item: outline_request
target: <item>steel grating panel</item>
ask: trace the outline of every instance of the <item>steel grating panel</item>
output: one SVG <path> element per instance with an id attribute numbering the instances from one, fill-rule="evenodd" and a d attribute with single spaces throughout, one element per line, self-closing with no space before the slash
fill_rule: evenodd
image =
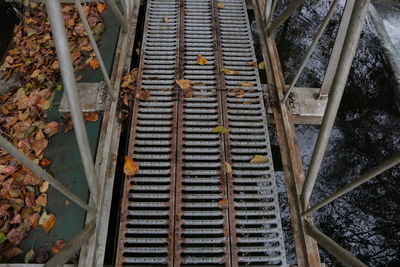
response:
<path id="1" fill-rule="evenodd" d="M 117 265 L 198 266 L 285 265 L 285 257 L 266 118 L 258 72 L 249 62 L 255 62 L 254 50 L 244 0 L 148 0 L 138 84 L 139 88 L 151 91 L 148 100 L 135 100 L 130 140 L 129 154 L 140 166 L 139 172 L 134 176 L 127 177 L 123 196 L 117 260 Z M 174 82 L 179 79 L 191 79 L 193 96 L 187 98 Z M 256 155 L 266 155 L 269 163 L 250 164 L 250 160 Z M 212 133 L 212 129 L 222 125 L 230 130 L 226 135 Z M 196 60 L 199 53 L 209 61 L 207 65 L 199 65 Z M 224 75 L 222 68 L 240 71 L 238 75 Z M 229 162 L 233 169 L 232 175 L 226 172 L 225 162 Z M 242 86 L 242 82 L 250 82 L 253 86 Z M 224 8 L 218 8 L 216 3 L 224 3 Z M 243 90 L 242 95 L 238 96 L 237 89 Z"/>
<path id="2" fill-rule="evenodd" d="M 216 61 L 215 32 L 216 25 L 212 15 L 213 5 L 212 0 L 183 0 L 181 25 L 182 29 L 182 54 L 181 67 L 183 71 L 182 76 L 192 82 L 193 97 L 187 98 L 180 96 L 178 114 L 178 164 L 177 168 L 176 199 L 175 266 L 199 265 L 208 266 L 229 266 L 230 262 L 229 235 L 229 225 L 226 201 L 227 195 L 226 178 L 224 164 L 224 145 L 223 138 L 217 133 L 211 133 L 214 128 L 223 124 L 222 120 L 221 103 L 219 88 L 219 73 Z M 197 60 L 199 54 L 205 57 L 209 62 L 205 65 L 198 65 Z"/>
<path id="3" fill-rule="evenodd" d="M 175 0 L 158 0 L 154 1 L 148 1 L 141 57 L 138 80 L 138 88 L 150 91 L 150 97 L 145 100 L 135 100 L 129 146 L 129 154 L 139 165 L 139 172 L 134 176 L 126 177 L 122 205 L 119 241 L 117 255 L 117 265 L 142 265 L 171 266 L 173 259 L 174 212 L 176 140 L 176 94 L 174 88 L 177 69 L 177 55 L 179 47 L 178 37 L 179 21 L 179 3 Z M 163 18 L 168 17 L 168 22 Z"/>
<path id="4" fill-rule="evenodd" d="M 229 207 L 232 259 L 232 266 L 250 265 L 267 266 L 277 266 L 286 264 L 283 239 L 271 152 L 267 126 L 266 113 L 258 71 L 253 65 L 256 61 L 252 38 L 244 0 L 218 0 L 218 2 L 224 4 L 224 8 L 218 9 L 220 35 L 221 39 L 219 51 L 222 55 L 223 63 L 222 68 L 238 71 L 236 75 L 223 75 L 226 90 L 223 94 L 224 118 L 224 125 L 231 130 L 225 136 L 227 161 L 232 165 L 233 173 L 228 175 L 228 193 L 230 197 Z M 270 160 L 266 163 L 249 163 L 255 155 L 264 155 Z M 234 90 L 239 87 L 245 92 L 239 96 Z"/>

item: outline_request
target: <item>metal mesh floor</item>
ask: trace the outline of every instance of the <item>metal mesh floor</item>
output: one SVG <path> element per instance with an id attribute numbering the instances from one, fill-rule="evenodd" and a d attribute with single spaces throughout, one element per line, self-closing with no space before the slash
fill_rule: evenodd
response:
<path id="1" fill-rule="evenodd" d="M 122 203 L 120 230 L 117 258 L 117 265 L 197 266 L 240 266 L 244 265 L 273 266 L 285 265 L 284 245 L 279 213 L 265 111 L 258 71 L 254 66 L 255 56 L 245 2 L 240 0 L 157 0 L 148 0 L 139 78 L 139 87 L 150 91 L 150 97 L 145 100 L 136 100 L 131 131 L 129 155 L 141 166 L 138 174 L 126 178 Z M 188 96 L 174 81 L 182 79 L 191 80 L 192 96 Z M 255 155 L 264 155 L 270 160 L 266 163 L 249 163 Z M 213 128 L 223 126 L 229 130 L 227 134 L 212 133 Z M 197 59 L 199 54 L 207 58 L 208 64 L 198 65 Z M 234 75 L 225 70 L 235 70 Z"/>

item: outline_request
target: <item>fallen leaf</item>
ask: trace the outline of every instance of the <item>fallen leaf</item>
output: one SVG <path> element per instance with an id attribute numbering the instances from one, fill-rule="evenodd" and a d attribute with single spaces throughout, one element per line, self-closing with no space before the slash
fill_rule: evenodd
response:
<path id="1" fill-rule="evenodd" d="M 240 86 L 249 87 L 254 86 L 254 84 L 250 82 L 244 82 L 240 84 L 242 85 Z"/>
<path id="2" fill-rule="evenodd" d="M 51 161 L 49 159 L 43 158 L 41 159 L 40 160 L 40 165 L 44 168 L 48 167 L 49 165 L 50 167 Z"/>
<path id="3" fill-rule="evenodd" d="M 179 86 L 181 89 L 186 90 L 190 89 L 191 87 L 191 81 L 186 79 L 182 79 L 180 80 L 176 80 L 176 82 Z"/>
<path id="4" fill-rule="evenodd" d="M 138 164 L 129 157 L 127 156 L 125 156 L 124 171 L 125 174 L 128 175 L 134 175 L 139 171 L 139 167 Z"/>
<path id="5" fill-rule="evenodd" d="M 39 130 L 36 135 L 34 143 L 32 145 L 32 149 L 34 150 L 36 158 L 37 157 L 39 157 L 43 151 L 48 145 L 48 141 L 45 137 L 42 131 L 43 130 Z"/>
<path id="6" fill-rule="evenodd" d="M 28 251 L 25 255 L 24 259 L 24 263 L 28 263 L 33 260 L 34 256 L 35 258 L 35 253 L 33 249 L 32 247 L 32 249 Z"/>
<path id="7" fill-rule="evenodd" d="M 40 194 L 38 198 L 35 201 L 36 204 L 43 207 L 47 206 L 47 194 L 45 193 L 41 193 L 43 194 Z"/>
<path id="8" fill-rule="evenodd" d="M 223 3 L 219 3 L 218 1 L 217 6 L 219 8 L 224 8 L 224 4 Z"/>
<path id="9" fill-rule="evenodd" d="M 56 222 L 56 218 L 53 214 L 49 214 L 48 216 L 48 220 L 42 224 L 43 229 L 47 232 L 45 233 L 49 233 L 49 232 L 54 226 Z"/>
<path id="10" fill-rule="evenodd" d="M 250 163 L 268 163 L 269 161 L 267 157 L 263 155 L 255 155 L 250 161 Z"/>
<path id="11" fill-rule="evenodd" d="M 232 174 L 233 172 L 231 164 L 229 162 L 225 162 L 225 167 L 227 175 L 228 174 Z"/>
<path id="12" fill-rule="evenodd" d="M 37 263 L 41 264 L 46 262 L 49 258 L 47 251 L 46 251 L 42 246 L 37 254 L 37 255 L 36 259 Z"/>
<path id="13" fill-rule="evenodd" d="M 258 69 L 262 70 L 265 69 L 265 62 L 263 61 L 258 64 Z"/>
<path id="14" fill-rule="evenodd" d="M 95 69 L 99 68 L 100 64 L 98 60 L 96 58 L 92 58 L 88 60 L 88 62 L 90 66 L 93 70 L 97 70 Z"/>
<path id="15" fill-rule="evenodd" d="M 4 241 L 8 240 L 7 239 L 6 235 L 2 232 L 0 232 L 0 243 L 1 245 Z"/>
<path id="16" fill-rule="evenodd" d="M 257 68 L 257 63 L 253 61 L 248 61 L 250 62 L 246 62 L 247 64 L 254 67 L 255 68 Z"/>
<path id="17" fill-rule="evenodd" d="M 7 235 L 8 240 L 13 244 L 16 246 L 23 240 L 21 239 L 23 239 L 28 236 L 28 234 L 25 230 L 18 228 L 12 228 Z"/>
<path id="18" fill-rule="evenodd" d="M 228 75 L 237 75 L 241 73 L 238 71 L 225 68 L 223 68 L 222 67 L 221 72 L 223 72 Z"/>
<path id="19" fill-rule="evenodd" d="M 63 248 L 64 248 L 66 243 L 65 242 L 64 240 L 57 240 L 53 246 L 52 245 L 51 252 L 53 254 L 58 254 L 62 249 Z"/>
<path id="20" fill-rule="evenodd" d="M 205 86 L 207 85 L 203 82 L 197 82 L 193 83 L 193 86 Z"/>
<path id="21" fill-rule="evenodd" d="M 96 3 L 96 7 L 99 13 L 100 13 L 104 12 L 106 8 L 106 4 L 105 4 L 98 2 Z"/>
<path id="22" fill-rule="evenodd" d="M 169 22 L 169 18 L 167 17 L 163 17 L 163 21 L 164 23 L 168 23 Z"/>
<path id="23" fill-rule="evenodd" d="M 197 55 L 198 59 L 197 57 L 197 62 L 199 65 L 203 65 L 208 64 L 208 61 L 207 60 L 203 55 L 199 54 Z"/>
<path id="24" fill-rule="evenodd" d="M 88 112 L 84 114 L 84 117 L 85 121 L 94 122 L 96 122 L 99 118 L 99 114 L 96 112 Z"/>
<path id="25" fill-rule="evenodd" d="M 228 199 L 223 199 L 219 201 L 218 204 L 223 207 L 226 207 L 228 204 Z"/>
<path id="26" fill-rule="evenodd" d="M 14 246 L 4 251 L 1 251 L 1 254 L 2 260 L 7 260 L 13 258 L 22 253 L 23 253 L 23 250 L 19 249 L 19 248 Z"/>
<path id="27" fill-rule="evenodd" d="M 217 133 L 224 134 L 230 131 L 226 128 L 222 126 L 218 126 L 216 127 L 212 130 L 213 133 Z"/>
<path id="28" fill-rule="evenodd" d="M 149 98 L 150 96 L 150 91 L 148 90 L 137 90 L 136 95 L 135 93 L 135 98 L 138 100 L 145 100 Z"/>
<path id="29" fill-rule="evenodd" d="M 41 217 L 40 214 L 36 212 L 37 213 L 34 213 L 28 217 L 28 222 L 34 230 L 35 229 L 39 226 L 39 221 Z M 32 210 L 33 212 L 33 209 Z"/>
<path id="30" fill-rule="evenodd" d="M 47 191 L 49 187 L 49 183 L 46 181 L 44 181 L 41 185 L 39 191 L 42 193 L 48 192 Z"/>

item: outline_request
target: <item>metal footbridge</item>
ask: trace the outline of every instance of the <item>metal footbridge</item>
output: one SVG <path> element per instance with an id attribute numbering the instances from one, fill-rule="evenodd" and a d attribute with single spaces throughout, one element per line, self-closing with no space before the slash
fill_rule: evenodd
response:
<path id="1" fill-rule="evenodd" d="M 148 99 L 135 101 L 129 147 L 129 154 L 140 167 L 139 172 L 125 181 L 118 248 L 117 264 L 179 266 L 199 265 L 208 266 L 272 265 L 277 266 L 285 265 L 285 255 L 271 152 L 269 141 L 263 95 L 258 73 L 245 2 L 241 0 L 230 1 L 196 0 L 150 0 L 147 5 L 146 17 L 138 81 L 138 88 L 151 91 Z M 176 83 L 183 79 L 191 82 L 190 88 L 184 90 Z M 268 162 L 260 163 L 249 163 L 257 155 L 265 156 Z M 202 55 L 208 62 L 202 66 L 197 63 L 198 55 Z M 226 127 L 227 133 L 212 132 L 218 126 Z"/>
<path id="2" fill-rule="evenodd" d="M 119 0 L 103 0 L 115 21 L 109 33 L 115 41 L 106 40 L 113 51 L 97 45 L 80 0 L 73 1 L 97 58 L 104 83 L 87 82 L 77 85 L 60 2 L 73 2 L 69 0 L 47 0 L 45 4 L 60 67 L 67 106 L 74 126 L 77 150 L 81 156 L 82 180 L 91 196 L 85 199 L 62 183 L 72 181 L 57 179 L 65 173 L 50 174 L 12 144 L 7 136 L 0 135 L 0 147 L 45 180 L 64 198 L 68 198 L 82 212 L 82 224 L 77 235 L 69 239 L 66 246 L 46 262 L 45 266 L 64 266 L 79 250 L 79 267 L 110 265 L 123 266 L 287 266 L 284 243 L 292 242 L 295 247 L 297 267 L 321 266 L 318 244 L 347 266 L 367 266 L 348 251 L 322 232 L 312 222 L 313 212 L 400 163 L 400 153 L 392 156 L 320 202 L 310 204 L 310 199 L 325 153 L 368 8 L 369 0 L 346 0 L 339 27 L 321 88 L 298 88 L 296 83 L 339 4 L 339 0 L 333 0 L 290 85 L 286 85 L 274 37 L 277 30 L 306 1 L 291 0 L 279 15 L 274 13 L 279 0 Z M 282 231 L 278 198 L 267 126 L 272 120 L 275 125 L 288 202 L 293 238 L 288 238 Z M 296 138 L 295 123 L 322 124 L 309 167 L 305 173 Z M 127 121 L 121 121 L 119 110 L 122 100 L 121 86 L 123 78 L 135 65 L 138 61 L 137 91 L 149 93 L 134 100 Z M 96 129 L 85 124 L 81 99 L 102 114 Z M 261 85 L 254 46 L 257 41 L 262 53 L 266 83 Z M 123 159 L 125 155 L 140 167 L 134 175 L 123 175 Z M 88 134 L 96 131 L 97 150 L 91 151 Z M 253 41 L 248 12 L 254 15 L 253 21 L 259 38 Z M 89 100 L 80 98 L 81 91 L 91 96 Z M 134 51 L 140 51 L 138 60 L 133 60 Z M 18 263 L 6 266 L 24 266 Z"/>

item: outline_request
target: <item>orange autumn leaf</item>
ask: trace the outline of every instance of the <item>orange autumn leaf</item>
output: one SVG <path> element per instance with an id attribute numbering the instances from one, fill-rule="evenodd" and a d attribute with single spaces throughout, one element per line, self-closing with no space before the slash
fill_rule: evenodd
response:
<path id="1" fill-rule="evenodd" d="M 102 3 L 98 2 L 97 1 L 97 5 L 96 7 L 99 13 L 101 13 L 105 11 L 106 7 L 106 5 Z"/>
<path id="2" fill-rule="evenodd" d="M 228 75 L 237 75 L 241 73 L 238 71 L 225 68 L 223 68 L 222 67 L 221 72 L 223 72 Z"/>
<path id="3" fill-rule="evenodd" d="M 176 80 L 176 82 L 179 86 L 181 89 L 186 90 L 190 89 L 191 87 L 191 81 L 186 79 L 179 79 L 181 80 Z"/>
<path id="4" fill-rule="evenodd" d="M 49 165 L 50 167 L 51 161 L 49 159 L 43 158 L 41 159 L 40 160 L 40 165 L 44 168 L 48 167 Z"/>
<path id="5" fill-rule="evenodd" d="M 250 82 L 244 82 L 240 84 L 242 85 L 240 86 L 249 87 L 254 86 L 254 84 Z"/>
<path id="6" fill-rule="evenodd" d="M 52 254 L 56 254 L 60 252 L 62 248 L 63 249 L 65 245 L 66 244 L 64 240 L 57 240 L 53 246 L 52 245 L 51 252 Z"/>
<path id="7" fill-rule="evenodd" d="M 223 199 L 221 200 L 217 203 L 221 206 L 223 206 L 223 207 L 228 205 L 228 199 Z"/>
<path id="8" fill-rule="evenodd" d="M 131 158 L 127 156 L 125 156 L 124 171 L 125 174 L 128 175 L 134 175 L 139 171 L 139 167 L 137 163 Z"/>
<path id="9" fill-rule="evenodd" d="M 54 226 L 56 222 L 56 218 L 53 214 L 49 214 L 48 216 L 48 220 L 42 224 L 43 229 L 47 232 L 45 233 L 49 233 L 50 231 Z"/>
<path id="10" fill-rule="evenodd" d="M 95 70 L 98 68 L 99 68 L 100 64 L 98 60 L 95 58 L 91 58 L 93 59 L 89 60 L 89 64 L 92 69 Z"/>
<path id="11" fill-rule="evenodd" d="M 85 113 L 84 116 L 85 121 L 96 122 L 99 118 L 99 114 L 96 112 L 87 112 L 89 113 Z"/>

